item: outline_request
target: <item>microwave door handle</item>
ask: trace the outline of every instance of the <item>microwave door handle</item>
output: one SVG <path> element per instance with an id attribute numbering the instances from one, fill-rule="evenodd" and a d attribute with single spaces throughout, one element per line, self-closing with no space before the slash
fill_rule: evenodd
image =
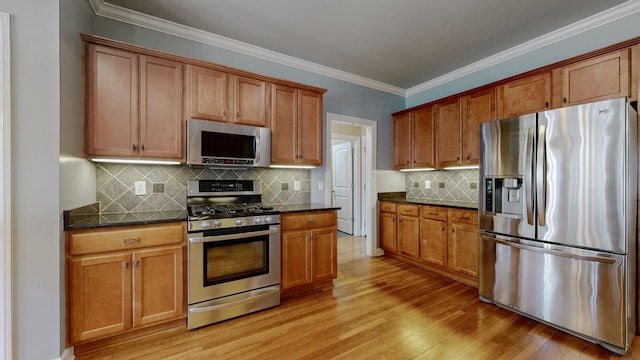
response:
<path id="1" fill-rule="evenodd" d="M 534 190 L 533 186 L 534 163 L 533 159 L 534 153 L 534 140 L 535 128 L 531 126 L 528 130 L 526 146 L 525 185 L 525 202 L 527 218 L 527 223 L 530 225 L 534 225 L 533 220 L 533 196 Z"/>

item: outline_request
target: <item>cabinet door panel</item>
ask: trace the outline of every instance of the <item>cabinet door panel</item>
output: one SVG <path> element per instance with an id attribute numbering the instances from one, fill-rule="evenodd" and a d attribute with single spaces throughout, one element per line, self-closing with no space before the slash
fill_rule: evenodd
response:
<path id="1" fill-rule="evenodd" d="M 432 107 L 431 106 L 412 111 L 412 123 L 413 127 L 412 134 L 412 166 L 420 168 L 425 167 L 433 167 L 435 163 L 434 148 L 433 115 Z M 397 139 L 401 141 L 407 142 L 406 138 L 403 140 Z"/>
<path id="2" fill-rule="evenodd" d="M 311 249 L 310 242 L 310 231 L 288 231 L 282 233 L 282 290 L 294 287 L 307 284 L 311 282 L 311 272 L 310 253 Z"/>
<path id="3" fill-rule="evenodd" d="M 629 49 L 624 50 L 601 56 L 574 64 L 562 68 L 562 106 L 568 106 L 630 95 L 629 86 Z"/>
<path id="4" fill-rule="evenodd" d="M 188 107 L 187 111 L 188 117 L 193 118 L 218 121 L 226 122 L 229 118 L 228 113 L 228 75 L 225 73 L 202 67 L 190 65 L 187 68 L 187 75 Z"/>
<path id="5" fill-rule="evenodd" d="M 244 77 L 234 76 L 235 102 L 235 107 L 234 122 L 238 124 L 250 125 L 263 127 L 267 125 L 266 118 L 266 83 L 263 81 Z"/>
<path id="6" fill-rule="evenodd" d="M 388 213 L 380 213 L 380 245 L 383 249 L 388 251 L 397 252 L 397 244 L 396 221 L 396 215 Z"/>
<path id="7" fill-rule="evenodd" d="M 316 281 L 327 280 L 335 278 L 337 274 L 337 229 L 334 227 L 324 229 L 312 230 L 312 260 L 312 281 Z"/>
<path id="8" fill-rule="evenodd" d="M 437 131 L 437 138 L 436 142 L 437 148 L 436 159 L 438 166 L 444 166 L 457 165 L 461 163 L 461 117 L 460 98 L 454 99 L 436 104 L 434 108 L 434 115 Z"/>
<path id="9" fill-rule="evenodd" d="M 272 84 L 271 89 L 271 114 L 272 118 L 271 125 L 271 161 L 275 164 L 290 164 L 296 161 L 297 113 L 297 93 L 295 88 Z"/>
<path id="10" fill-rule="evenodd" d="M 130 329 L 132 325 L 131 312 L 131 254 L 116 254 L 99 256 L 77 258 L 70 261 L 70 275 L 69 294 L 70 298 L 68 306 L 69 312 L 70 341 L 73 343 L 116 333 Z"/>
<path id="11" fill-rule="evenodd" d="M 450 247 L 449 264 L 452 270 L 463 274 L 472 276 L 477 278 L 478 266 L 478 231 L 477 226 L 466 225 L 466 224 L 451 223 L 451 230 L 449 242 Z"/>
<path id="12" fill-rule="evenodd" d="M 418 259 L 419 257 L 420 242 L 419 235 L 419 221 L 417 217 L 406 216 L 398 215 L 398 228 L 397 235 L 400 253 Z"/>
<path id="13" fill-rule="evenodd" d="M 513 81 L 500 86 L 499 91 L 500 112 L 499 117 L 503 118 L 532 113 L 546 110 L 550 108 L 551 94 L 551 73 L 545 73 Z"/>
<path id="14" fill-rule="evenodd" d="M 171 159 L 179 160 L 183 158 L 182 132 L 183 126 L 183 93 L 182 64 L 173 61 L 147 56 L 140 55 L 140 79 L 139 102 L 140 106 L 139 129 L 139 156 L 147 158 Z"/>
<path id="15" fill-rule="evenodd" d="M 135 252 L 132 259 L 134 267 L 133 294 L 133 304 L 134 308 L 133 317 L 134 327 L 162 320 L 175 318 L 183 313 L 183 263 L 182 246 L 172 247 L 172 248 L 141 251 Z"/>
<path id="16" fill-rule="evenodd" d="M 423 261 L 445 267 L 447 264 L 447 223 L 443 221 L 437 221 L 426 219 L 421 219 L 420 224 L 420 259 Z"/>
<path id="17" fill-rule="evenodd" d="M 138 134 L 138 58 L 136 54 L 130 52 L 97 45 L 89 44 L 87 48 L 86 74 L 86 105 L 85 152 L 87 156 L 121 156 L 126 157 L 137 156 Z"/>
<path id="18" fill-rule="evenodd" d="M 496 95 L 495 88 L 491 88 L 486 90 L 478 91 L 464 97 L 463 123 L 462 140 L 462 164 L 478 164 L 478 152 L 479 146 L 478 142 L 479 136 L 479 127 L 481 123 L 496 120 Z"/>
<path id="19" fill-rule="evenodd" d="M 297 135 L 298 143 L 297 145 L 299 154 L 298 163 L 302 164 L 318 166 L 322 165 L 322 143 L 323 135 L 322 126 L 323 122 L 322 113 L 322 94 L 304 90 L 298 90 L 298 124 Z"/>
<path id="20" fill-rule="evenodd" d="M 404 114 L 394 117 L 393 122 L 393 140 L 394 162 L 394 169 L 402 169 L 411 167 L 412 146 L 411 145 L 412 134 L 411 117 L 411 113 L 404 113 Z"/>

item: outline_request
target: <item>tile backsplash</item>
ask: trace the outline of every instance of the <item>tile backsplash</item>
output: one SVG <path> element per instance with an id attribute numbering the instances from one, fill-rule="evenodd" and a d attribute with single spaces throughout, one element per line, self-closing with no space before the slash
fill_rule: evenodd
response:
<path id="1" fill-rule="evenodd" d="M 407 196 L 409 198 L 461 201 L 470 202 L 477 202 L 479 197 L 478 182 L 478 169 L 470 170 L 453 170 L 435 171 L 413 172 L 406 172 L 405 185 Z M 426 188 L 425 182 L 429 182 L 430 188 Z"/>
<path id="2" fill-rule="evenodd" d="M 96 163 L 96 200 L 100 202 L 103 213 L 114 213 L 165 210 L 186 210 L 186 181 L 193 179 L 207 179 L 216 180 L 223 179 L 262 180 L 262 202 L 269 204 L 290 204 L 309 203 L 311 198 L 310 191 L 311 175 L 309 170 L 299 169 L 263 169 L 231 170 L 218 170 L 203 168 L 194 168 L 184 165 L 173 166 Z M 139 181 L 145 181 L 146 195 L 135 195 L 134 184 Z M 300 181 L 300 190 L 294 190 L 293 181 Z M 282 190 L 284 187 L 291 190 Z"/>

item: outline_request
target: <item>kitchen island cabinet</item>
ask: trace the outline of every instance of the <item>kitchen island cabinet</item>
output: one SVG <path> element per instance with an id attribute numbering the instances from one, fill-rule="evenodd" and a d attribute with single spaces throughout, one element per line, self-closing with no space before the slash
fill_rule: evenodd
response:
<path id="1" fill-rule="evenodd" d="M 89 158 L 109 157 L 124 158 L 136 158 L 183 161 L 183 123 L 182 64 L 175 61 L 95 44 L 86 44 L 85 82 L 86 96 L 85 156 Z"/>
<path id="2" fill-rule="evenodd" d="M 282 266 L 281 285 L 283 297 L 332 285 L 332 281 L 337 275 L 337 210 L 319 210 L 318 211 L 297 213 L 287 213 L 281 215 L 282 247 Z"/>
<path id="3" fill-rule="evenodd" d="M 103 229 L 70 231 L 66 233 L 67 271 L 67 345 L 73 345 L 124 333 L 169 321 L 183 318 L 185 309 L 183 275 L 184 262 L 183 255 L 186 231 L 182 222 L 165 224 L 131 226 Z"/>

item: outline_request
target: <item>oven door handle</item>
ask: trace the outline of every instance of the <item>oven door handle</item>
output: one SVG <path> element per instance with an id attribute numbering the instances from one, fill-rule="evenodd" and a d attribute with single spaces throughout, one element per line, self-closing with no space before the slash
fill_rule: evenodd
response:
<path id="1" fill-rule="evenodd" d="M 259 231 L 238 233 L 222 235 L 210 236 L 201 236 L 189 237 L 189 243 L 204 243 L 211 242 L 232 240 L 237 239 L 241 239 L 249 237 L 255 237 L 259 236 L 275 234 L 280 230 L 277 229 L 271 229 Z M 193 235 L 200 235 L 204 233 L 198 233 Z"/>

